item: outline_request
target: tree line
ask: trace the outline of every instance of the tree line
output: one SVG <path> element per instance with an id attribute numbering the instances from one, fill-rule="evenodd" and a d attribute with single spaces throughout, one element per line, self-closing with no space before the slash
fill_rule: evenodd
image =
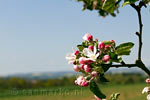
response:
<path id="1" fill-rule="evenodd" d="M 71 76 L 73 77 L 66 77 L 53 79 L 39 80 L 40 79 L 36 80 L 32 79 L 32 80 L 21 78 L 15 77 L 5 78 L 1 77 L 0 80 L 0 89 L 5 89 L 16 88 L 20 89 L 25 88 L 45 88 L 61 86 L 72 86 L 74 85 L 74 81 L 76 78 L 76 76 Z M 145 80 L 145 76 L 141 74 L 125 74 L 121 73 L 123 74 L 106 74 L 105 77 L 108 81 L 111 81 L 111 84 L 124 84 L 139 83 L 143 83 Z M 104 84 L 106 83 L 102 83 L 100 84 Z"/>

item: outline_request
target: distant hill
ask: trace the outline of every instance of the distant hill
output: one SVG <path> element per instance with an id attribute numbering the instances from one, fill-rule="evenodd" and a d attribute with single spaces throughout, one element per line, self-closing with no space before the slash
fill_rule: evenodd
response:
<path id="1" fill-rule="evenodd" d="M 74 76 L 78 74 L 81 74 L 73 71 L 63 71 L 61 72 L 48 72 L 34 73 L 19 74 L 14 74 L 6 76 L 6 78 L 15 77 L 17 77 L 27 79 L 32 79 L 30 80 L 35 79 L 43 79 L 41 80 L 49 79 L 60 78 L 65 77 L 69 77 Z M 135 73 L 139 73 L 145 75 L 145 71 L 144 73 L 141 69 L 137 68 L 112 68 L 106 73 L 108 74 L 123 73 L 131 73 L 129 74 Z"/>
<path id="2" fill-rule="evenodd" d="M 44 79 L 42 80 L 47 79 L 59 78 L 64 77 L 70 77 L 75 75 L 78 73 L 71 71 L 63 71 L 61 72 L 46 72 L 36 73 L 32 73 L 20 74 L 22 73 L 18 74 L 14 74 L 6 76 L 8 78 L 13 77 L 17 77 L 27 79 L 32 79 L 30 80 L 35 79 Z"/>
<path id="3" fill-rule="evenodd" d="M 113 73 L 111 74 L 118 73 L 134 73 L 147 74 L 139 68 L 135 67 L 136 68 L 110 68 L 107 73 Z M 149 67 L 148 66 L 148 68 L 149 68 Z"/>

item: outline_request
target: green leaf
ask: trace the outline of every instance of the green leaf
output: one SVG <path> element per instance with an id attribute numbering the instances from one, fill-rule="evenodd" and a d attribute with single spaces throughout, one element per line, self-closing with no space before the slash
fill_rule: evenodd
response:
<path id="1" fill-rule="evenodd" d="M 93 81 L 91 82 L 90 83 L 90 88 L 91 92 L 93 92 L 97 97 L 101 99 L 105 99 L 106 97 L 100 90 L 96 83 Z"/>
<path id="2" fill-rule="evenodd" d="M 102 65 L 102 67 L 104 71 L 104 72 L 108 71 L 110 67 L 112 64 L 108 64 L 106 65 Z"/>
<path id="3" fill-rule="evenodd" d="M 100 66 L 98 66 L 94 69 L 101 74 L 104 74 L 104 69 Z"/>
<path id="4" fill-rule="evenodd" d="M 109 54 L 111 59 L 117 60 L 118 59 L 118 55 L 113 52 L 112 52 Z"/>
<path id="5" fill-rule="evenodd" d="M 105 0 L 103 4 L 103 7 L 102 8 L 106 11 L 110 13 L 114 13 L 115 8 L 116 10 L 116 4 L 115 6 L 116 0 Z"/>
<path id="6" fill-rule="evenodd" d="M 103 41 L 105 45 L 111 45 L 113 43 L 110 41 Z"/>
<path id="7" fill-rule="evenodd" d="M 131 49 L 134 45 L 134 43 L 130 42 L 126 42 L 128 43 L 123 43 L 116 47 L 116 50 L 127 50 Z"/>
<path id="8" fill-rule="evenodd" d="M 112 52 L 108 55 L 110 55 L 110 58 L 112 62 L 121 62 L 122 60 L 122 59 L 118 57 L 118 55 L 113 52 Z"/>
<path id="9" fill-rule="evenodd" d="M 82 52 L 84 48 L 82 45 L 77 45 L 77 48 L 80 49 L 78 50 Z"/>
<path id="10" fill-rule="evenodd" d="M 123 51 L 119 50 L 121 51 L 117 51 L 117 54 L 121 56 L 122 55 L 130 55 L 130 52 L 132 51 L 128 50 L 121 50 Z"/>
<path id="11" fill-rule="evenodd" d="M 129 4 L 133 4 L 138 1 L 140 0 L 124 0 L 124 3 L 122 5 L 123 8 L 124 6 Z"/>
<path id="12" fill-rule="evenodd" d="M 110 100 L 117 100 L 120 95 L 120 93 L 114 93 L 116 94 L 112 94 L 110 98 Z"/>
<path id="13" fill-rule="evenodd" d="M 89 46 L 87 41 L 83 42 L 82 43 L 83 48 L 84 47 L 88 47 Z"/>
<path id="14" fill-rule="evenodd" d="M 129 50 L 135 45 L 131 42 L 129 42 L 121 44 L 115 48 L 116 51 L 118 55 L 129 55 L 131 51 Z"/>
<path id="15" fill-rule="evenodd" d="M 147 4 L 150 3 L 150 0 L 141 0 L 145 3 L 143 4 Z"/>

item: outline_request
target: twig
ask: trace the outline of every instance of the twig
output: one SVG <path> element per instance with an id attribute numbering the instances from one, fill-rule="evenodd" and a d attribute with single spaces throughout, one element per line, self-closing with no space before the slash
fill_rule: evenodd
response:
<path id="1" fill-rule="evenodd" d="M 136 34 L 139 38 L 139 48 L 138 51 L 139 49 L 138 54 L 138 60 L 141 60 L 142 44 L 142 31 L 143 27 L 141 15 L 141 9 L 144 5 L 144 3 L 140 2 L 138 6 L 134 5 L 136 4 L 131 4 L 132 7 L 136 10 L 138 14 L 139 24 L 139 32 L 136 32 Z"/>
<path id="2" fill-rule="evenodd" d="M 130 68 L 133 67 L 137 67 L 137 65 L 135 64 L 122 64 L 124 65 L 120 64 L 115 64 L 117 65 L 111 65 L 111 67 L 117 67 L 115 68 L 122 67 L 126 67 Z"/>
<path id="3" fill-rule="evenodd" d="M 109 65 L 107 66 L 113 67 L 117 67 L 115 68 L 122 67 L 128 67 L 129 68 L 134 67 L 138 67 L 142 69 L 144 71 L 150 76 L 150 71 L 145 65 L 142 61 L 141 59 L 142 45 L 142 31 L 143 27 L 141 15 L 141 9 L 144 5 L 146 8 L 146 6 L 142 1 L 138 4 L 140 5 L 130 4 L 136 11 L 137 11 L 139 23 L 139 32 L 136 32 L 137 37 L 138 35 L 139 41 L 139 45 L 138 54 L 138 58 L 135 63 L 136 64 L 127 64 L 123 62 L 120 63 L 122 64 L 114 65 L 109 66 L 111 65 Z"/>

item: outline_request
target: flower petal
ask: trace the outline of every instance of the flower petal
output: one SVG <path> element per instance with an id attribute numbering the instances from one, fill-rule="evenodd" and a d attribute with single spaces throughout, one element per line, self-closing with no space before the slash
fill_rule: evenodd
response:
<path id="1" fill-rule="evenodd" d="M 84 48 L 83 52 L 85 56 L 91 57 L 89 56 L 92 54 L 94 53 L 89 49 L 87 48 Z"/>
<path id="2" fill-rule="evenodd" d="M 96 56 L 96 60 L 97 58 L 97 57 L 101 54 L 97 53 Z"/>
<path id="3" fill-rule="evenodd" d="M 94 54 L 96 54 L 97 50 L 96 51 L 96 46 L 94 46 Z"/>

